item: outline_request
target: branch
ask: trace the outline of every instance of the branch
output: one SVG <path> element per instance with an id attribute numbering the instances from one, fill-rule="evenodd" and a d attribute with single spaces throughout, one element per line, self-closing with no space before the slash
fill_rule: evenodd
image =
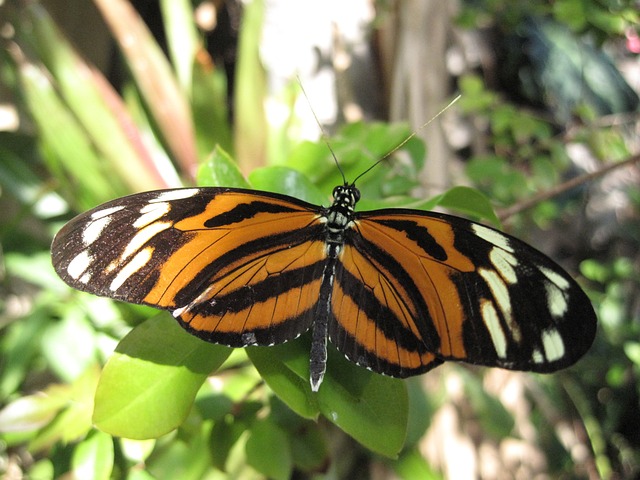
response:
<path id="1" fill-rule="evenodd" d="M 587 183 L 604 176 L 614 170 L 620 168 L 634 164 L 640 161 L 640 152 L 621 162 L 606 165 L 594 172 L 584 174 L 571 179 L 549 190 L 541 192 L 526 200 L 519 202 L 512 206 L 507 208 L 498 210 L 497 215 L 500 220 L 504 221 L 510 217 L 534 206 L 544 201 L 566 192 L 583 184 Z"/>

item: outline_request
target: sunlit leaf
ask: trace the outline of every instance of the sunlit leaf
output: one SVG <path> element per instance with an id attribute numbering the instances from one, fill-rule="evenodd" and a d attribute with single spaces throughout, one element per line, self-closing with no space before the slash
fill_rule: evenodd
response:
<path id="1" fill-rule="evenodd" d="M 124 338 L 104 368 L 96 393 L 93 419 L 98 428 L 113 435 L 135 439 L 156 438 L 178 427 L 185 419 L 193 403 L 196 393 L 208 375 L 219 367 L 232 351 L 228 348 L 207 343 L 183 331 L 170 315 L 161 314 L 139 325 Z"/>
<path id="2" fill-rule="evenodd" d="M 79 443 L 74 450 L 71 463 L 74 477 L 80 479 L 82 478 L 98 480 L 108 480 L 111 476 L 114 464 L 114 440 L 110 435 L 97 431 L 93 431 L 88 438 Z"/>

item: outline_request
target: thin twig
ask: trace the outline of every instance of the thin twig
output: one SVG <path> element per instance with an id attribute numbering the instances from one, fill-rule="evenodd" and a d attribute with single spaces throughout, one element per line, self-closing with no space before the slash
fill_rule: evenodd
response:
<path id="1" fill-rule="evenodd" d="M 530 208 L 540 203 L 570 190 L 581 185 L 599 178 L 607 174 L 616 169 L 631 165 L 640 161 L 640 154 L 636 154 L 624 161 L 607 165 L 596 171 L 578 176 L 567 181 L 549 190 L 544 191 L 537 194 L 532 197 L 507 208 L 499 210 L 497 213 L 498 218 L 503 221 L 514 215 Z"/>

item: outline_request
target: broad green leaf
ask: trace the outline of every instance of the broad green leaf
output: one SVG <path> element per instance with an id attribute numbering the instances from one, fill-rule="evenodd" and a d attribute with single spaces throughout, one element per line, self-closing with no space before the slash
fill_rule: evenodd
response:
<path id="1" fill-rule="evenodd" d="M 137 440 L 122 438 L 119 441 L 120 450 L 124 458 L 134 464 L 143 464 L 153 451 L 157 443 L 157 439 L 141 440 Z"/>
<path id="2" fill-rule="evenodd" d="M 250 435 L 246 443 L 246 451 L 248 464 L 267 477 L 277 480 L 286 480 L 290 478 L 293 466 L 290 445 L 290 439 L 280 427 L 267 418 L 254 423 L 250 431 Z"/>
<path id="3" fill-rule="evenodd" d="M 245 416 L 252 416 L 255 418 L 258 409 L 250 409 L 255 405 L 249 405 L 249 412 L 246 414 L 242 411 L 233 416 L 229 415 L 219 421 L 216 421 L 213 426 L 210 437 L 211 449 L 211 464 L 220 470 L 225 471 L 231 452 L 236 448 L 236 444 L 248 429 L 250 425 L 248 421 L 245 421 Z M 242 410 L 247 410 L 247 404 L 239 404 Z"/>
<path id="4" fill-rule="evenodd" d="M 28 321 L 20 321 L 3 331 L 0 337 L 0 349 L 2 353 L 2 375 L 0 375 L 0 398 L 5 399 L 18 390 L 28 373 L 33 371 L 33 359 L 38 357 L 41 340 L 51 321 L 50 313 L 44 308 L 37 308 L 29 314 Z"/>
<path id="5" fill-rule="evenodd" d="M 196 393 L 208 375 L 219 367 L 232 351 L 228 348 L 207 343 L 184 332 L 173 318 L 166 314 L 160 314 L 135 327 L 121 342 L 105 366 L 96 393 L 93 420 L 98 428 L 112 435 L 135 439 L 156 438 L 176 428 L 183 422 L 192 406 Z"/>
<path id="6" fill-rule="evenodd" d="M 267 383 L 281 400 L 300 415 L 310 418 L 317 413 L 318 406 L 324 416 L 369 449 L 389 457 L 395 457 L 404 444 L 407 429 L 408 401 L 406 388 L 402 381 L 371 372 L 347 360 L 330 345 L 327 371 L 318 393 L 314 395 L 310 390 L 309 375 L 309 339 L 303 336 L 299 339 L 279 346 L 249 348 L 248 355 Z"/>
<path id="7" fill-rule="evenodd" d="M 433 398 L 427 394 L 424 388 L 424 379 L 420 377 L 412 377 L 403 381 L 407 388 L 408 400 L 408 409 L 407 434 L 404 447 L 408 447 L 416 445 L 424 435 L 431 423 L 431 420 L 436 411 L 435 402 Z M 433 394 L 433 390 L 428 393 Z"/>
<path id="8" fill-rule="evenodd" d="M 397 460 L 390 463 L 390 465 L 399 478 L 408 479 L 435 480 L 439 480 L 444 478 L 442 475 L 436 472 L 422 455 L 418 449 L 412 449 L 406 452 L 403 452 L 402 456 Z"/>
<path id="9" fill-rule="evenodd" d="M 43 459 L 38 461 L 28 470 L 29 478 L 34 479 L 51 479 L 55 478 L 55 471 L 54 462 L 49 459 Z"/>
<path id="10" fill-rule="evenodd" d="M 0 433 L 34 431 L 48 424 L 59 412 L 64 406 L 68 400 L 65 395 L 51 395 L 43 393 L 20 397 L 4 406 L 0 412 Z"/>
<path id="11" fill-rule="evenodd" d="M 491 221 L 496 226 L 500 227 L 500 221 L 494 212 L 493 207 L 489 199 L 482 193 L 476 189 L 461 186 L 457 186 L 447 191 L 438 198 L 438 205 L 442 207 L 465 213 L 472 216 Z"/>
<path id="12" fill-rule="evenodd" d="M 319 412 L 315 397 L 310 390 L 309 375 L 309 340 L 305 337 L 279 345 L 268 347 L 251 347 L 247 349 L 247 354 L 264 380 L 279 398 L 300 416 L 307 418 L 316 418 Z"/>
<path id="13" fill-rule="evenodd" d="M 71 461 L 73 477 L 79 479 L 108 480 L 111 476 L 114 464 L 114 451 L 113 438 L 108 434 L 98 431 L 93 431 L 87 438 L 78 444 L 74 450 Z"/>
<path id="14" fill-rule="evenodd" d="M 244 188 L 252 188 L 240 171 L 237 164 L 223 148 L 218 145 L 214 150 L 200 166 L 197 175 L 197 184 L 201 186 L 218 186 Z"/>
<path id="15" fill-rule="evenodd" d="M 371 372 L 347 360 L 330 346 L 327 372 L 318 394 L 318 404 L 323 415 L 329 420 L 370 450 L 390 458 L 395 458 L 403 447 L 406 438 L 408 415 L 408 395 L 403 381 Z"/>
<path id="16" fill-rule="evenodd" d="M 71 381 L 78 377 L 91 365 L 96 361 L 98 334 L 87 317 L 85 312 L 78 308 L 73 309 L 67 309 L 62 319 L 49 325 L 41 342 L 42 353 L 46 359 L 51 369 L 61 378 L 67 381 Z"/>
<path id="17" fill-rule="evenodd" d="M 328 200 L 306 176 L 297 171 L 287 167 L 277 166 L 254 169 L 249 176 L 249 180 L 254 187 L 258 189 L 287 195 L 318 205 L 327 204 Z"/>
<path id="18" fill-rule="evenodd" d="M 328 440 L 323 429 L 313 426 L 303 427 L 295 430 L 297 439 L 291 443 L 291 448 L 293 461 L 297 469 L 308 472 L 320 471 L 323 466 L 328 460 L 329 449 Z"/>
<path id="19" fill-rule="evenodd" d="M 211 451 L 209 441 L 212 423 L 206 422 L 199 422 L 184 429 L 188 431 L 185 436 L 178 435 L 165 442 L 157 441 L 161 447 L 156 449 L 152 455 L 145 462 L 145 469 L 156 479 L 202 480 L 207 472 L 211 467 Z"/>

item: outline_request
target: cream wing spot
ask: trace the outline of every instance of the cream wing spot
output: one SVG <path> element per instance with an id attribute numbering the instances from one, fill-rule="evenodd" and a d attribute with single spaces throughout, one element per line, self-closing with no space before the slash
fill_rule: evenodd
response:
<path id="1" fill-rule="evenodd" d="M 150 224 L 165 215 L 170 211 L 170 204 L 166 202 L 159 202 L 157 203 L 151 203 L 146 205 L 140 209 L 140 217 L 133 223 L 133 227 L 138 228 L 136 229 L 142 228 Z"/>
<path id="2" fill-rule="evenodd" d="M 67 267 L 67 272 L 71 278 L 75 280 L 79 280 L 83 283 L 87 283 L 90 278 L 90 274 L 88 277 L 85 273 L 93 261 L 93 257 L 89 253 L 87 250 L 83 250 L 71 260 Z"/>
<path id="3" fill-rule="evenodd" d="M 509 238 L 496 231 L 482 225 L 478 224 L 473 224 L 472 227 L 474 233 L 488 242 L 508 252 L 513 253 L 514 249 L 511 247 Z"/>
<path id="4" fill-rule="evenodd" d="M 156 222 L 145 227 L 138 231 L 131 239 L 127 245 L 120 258 L 119 262 L 122 262 L 134 253 L 141 249 L 147 242 L 159 233 L 172 227 L 172 223 L 168 222 Z"/>
<path id="5" fill-rule="evenodd" d="M 492 270 L 482 268 L 478 270 L 478 272 L 488 285 L 500 309 L 505 316 L 511 314 L 511 304 L 507 287 L 498 274 Z"/>
<path id="6" fill-rule="evenodd" d="M 88 246 L 95 242 L 101 235 L 113 218 L 109 216 L 104 216 L 90 222 L 86 225 L 82 232 L 82 241 L 85 246 Z"/>
<path id="7" fill-rule="evenodd" d="M 518 279 L 514 267 L 518 265 L 518 262 L 515 256 L 503 250 L 497 248 L 493 248 L 489 255 L 490 260 L 496 270 L 506 282 L 513 285 L 517 283 Z"/>
<path id="8" fill-rule="evenodd" d="M 108 208 L 99 210 L 92 213 L 90 217 L 93 220 L 97 220 L 107 216 L 111 215 L 120 211 L 125 208 L 122 206 L 115 206 Z"/>
<path id="9" fill-rule="evenodd" d="M 541 350 L 535 349 L 534 348 L 532 355 L 533 362 L 539 364 L 544 362 L 545 361 L 544 357 L 540 351 Z"/>
<path id="10" fill-rule="evenodd" d="M 560 334 L 556 329 L 552 328 L 542 332 L 542 343 L 547 361 L 555 361 L 561 359 L 565 353 L 564 343 Z"/>
<path id="11" fill-rule="evenodd" d="M 169 201 L 190 198 L 196 195 L 200 192 L 200 189 L 194 188 L 189 189 L 181 189 L 169 190 L 162 192 L 155 198 L 149 201 L 151 202 L 149 203 L 167 202 Z"/>
<path id="12" fill-rule="evenodd" d="M 507 348 L 507 339 L 500 323 L 496 309 L 491 301 L 484 299 L 481 302 L 481 315 L 489 333 L 498 357 L 502 358 L 506 358 Z"/>
<path id="13" fill-rule="evenodd" d="M 546 296 L 550 314 L 556 319 L 562 318 L 567 313 L 569 306 L 562 290 L 552 283 L 545 283 Z"/>
<path id="14" fill-rule="evenodd" d="M 556 272 L 546 267 L 540 265 L 538 268 L 548 280 L 562 290 L 566 290 L 571 286 L 568 280 Z"/>
<path id="15" fill-rule="evenodd" d="M 126 264 L 119 271 L 111 283 L 109 289 L 115 293 L 124 283 L 128 279 L 148 263 L 152 256 L 153 248 L 151 247 L 147 247 L 139 252 Z"/>
<path id="16" fill-rule="evenodd" d="M 496 303 L 502 313 L 502 314 L 514 340 L 519 342 L 521 339 L 521 334 L 517 324 L 513 320 L 511 301 L 508 289 L 501 277 L 495 271 L 482 268 L 478 270 L 478 271 L 489 287 Z"/>

